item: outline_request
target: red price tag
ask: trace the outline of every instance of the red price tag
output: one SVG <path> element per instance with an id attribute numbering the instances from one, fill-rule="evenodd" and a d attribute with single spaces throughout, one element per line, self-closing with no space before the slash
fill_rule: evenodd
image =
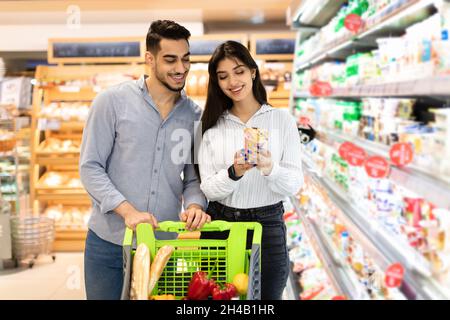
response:
<path id="1" fill-rule="evenodd" d="M 299 125 L 304 127 L 307 128 L 310 124 L 311 126 L 311 121 L 309 117 L 301 116 L 300 116 L 298 121 Z"/>
<path id="2" fill-rule="evenodd" d="M 395 263 L 397 264 L 394 264 L 389 267 L 388 268 L 385 273 L 385 283 L 388 288 L 396 288 L 400 287 L 403 281 L 404 275 L 404 270 L 403 266 L 399 263 Z"/>
<path id="3" fill-rule="evenodd" d="M 338 151 L 341 158 L 345 160 L 347 159 L 347 155 L 348 151 L 356 147 L 355 146 L 355 145 L 350 142 L 345 142 L 341 144 Z"/>
<path id="4" fill-rule="evenodd" d="M 365 165 L 365 169 L 368 175 L 373 178 L 378 178 L 378 179 L 387 177 L 389 173 L 390 169 L 390 166 L 387 160 L 382 157 L 378 156 L 373 156 L 375 157 L 371 157 L 366 161 Z"/>
<path id="5" fill-rule="evenodd" d="M 363 25 L 363 21 L 361 17 L 359 15 L 355 14 L 349 14 L 345 19 L 344 24 L 347 29 L 353 33 L 358 33 L 361 29 Z"/>
<path id="6" fill-rule="evenodd" d="M 347 151 L 346 157 L 345 159 L 349 164 L 350 165 L 359 167 L 363 165 L 366 159 L 367 155 L 367 153 L 361 148 L 356 146 L 352 146 L 354 147 Z"/>
<path id="7" fill-rule="evenodd" d="M 329 96 L 332 94 L 333 90 L 329 82 L 317 81 L 313 83 L 310 88 L 310 94 L 313 96 L 318 97 L 325 96 Z"/>
<path id="8" fill-rule="evenodd" d="M 393 163 L 397 166 L 405 166 L 409 164 L 413 161 L 413 151 L 412 146 L 408 143 L 397 143 L 391 148 L 390 152 L 390 156 L 392 163 Z"/>
<path id="9" fill-rule="evenodd" d="M 344 296 L 335 296 L 331 299 L 334 300 L 346 300 L 348 299 Z"/>

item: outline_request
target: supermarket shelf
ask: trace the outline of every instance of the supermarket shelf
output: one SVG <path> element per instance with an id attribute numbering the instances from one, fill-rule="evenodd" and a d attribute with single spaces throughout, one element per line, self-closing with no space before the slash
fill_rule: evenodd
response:
<path id="1" fill-rule="evenodd" d="M 376 47 L 376 43 L 374 40 L 376 36 L 391 35 L 393 32 L 411 25 L 420 20 L 423 20 L 423 13 L 429 16 L 434 5 L 432 0 L 405 0 L 394 6 L 389 6 L 383 10 L 383 12 L 366 22 L 365 27 L 357 34 L 337 39 L 327 45 L 324 49 L 309 55 L 303 59 L 299 60 L 296 64 L 295 68 L 297 72 L 308 68 L 327 59 L 332 59 L 343 58 L 352 53 L 354 48 L 359 46 L 366 47 Z"/>
<path id="2" fill-rule="evenodd" d="M 55 239 L 54 243 L 53 248 L 55 252 L 80 252 L 84 251 L 85 246 L 85 242 L 87 234 L 87 230 L 56 229 L 55 234 Z"/>
<path id="3" fill-rule="evenodd" d="M 303 224 L 308 237 L 315 251 L 322 263 L 328 275 L 331 280 L 336 291 L 354 300 L 366 300 L 370 299 L 367 293 L 360 285 L 354 273 L 339 257 L 321 230 L 314 221 L 305 215 L 299 206 L 298 201 L 295 197 L 291 197 L 290 199 L 299 217 Z"/>
<path id="4" fill-rule="evenodd" d="M 450 198 L 448 195 L 450 188 L 450 178 L 430 172 L 430 169 L 422 168 L 414 163 L 402 168 L 391 165 L 390 179 L 399 185 L 412 191 L 422 196 L 436 205 L 443 208 L 450 208 Z M 341 143 L 346 141 L 350 141 L 365 150 L 371 155 L 378 155 L 389 159 L 389 146 L 383 145 L 360 138 L 356 137 L 349 137 L 333 131 L 324 129 L 321 132 L 322 139 L 327 143 Z"/>
<path id="5" fill-rule="evenodd" d="M 8 151 L 4 152 L 0 152 L 0 158 L 3 157 L 7 158 L 16 157 L 16 153 L 13 151 Z"/>
<path id="6" fill-rule="evenodd" d="M 290 266 L 289 270 L 290 270 L 286 287 L 285 291 L 285 295 L 288 301 L 289 300 L 299 300 L 299 298 L 301 291 L 300 292 L 299 276 L 293 272 L 293 266 L 294 266 L 292 262 L 290 262 Z"/>
<path id="7" fill-rule="evenodd" d="M 58 201 L 81 200 L 87 203 L 90 201 L 88 194 L 83 190 L 76 189 L 71 191 L 69 190 L 59 190 L 55 189 L 50 191 L 51 190 L 41 190 L 38 188 L 36 188 L 36 199 L 42 201 Z"/>
<path id="8" fill-rule="evenodd" d="M 428 261 L 419 253 L 409 246 L 374 219 L 369 219 L 364 215 L 365 209 L 360 207 L 351 200 L 346 192 L 342 190 L 327 178 L 321 177 L 313 170 L 305 170 L 314 181 L 324 187 L 328 195 L 333 202 L 341 211 L 339 217 L 352 235 L 364 248 L 378 265 L 385 271 L 390 264 L 399 262 L 405 267 L 405 277 L 403 285 L 400 289 L 408 299 L 436 299 L 441 300 L 450 298 L 450 294 L 433 279 Z M 305 162 L 305 167 L 308 168 L 308 162 Z"/>
<path id="9" fill-rule="evenodd" d="M 293 22 L 292 27 L 301 31 L 306 28 L 310 28 L 311 26 L 318 27 L 322 27 L 332 19 L 336 14 L 340 8 L 347 0 L 323 0 L 321 5 L 318 6 L 316 2 L 311 4 L 314 5 L 314 8 L 308 6 L 308 2 L 302 1 L 298 8 L 294 11 Z"/>
<path id="10" fill-rule="evenodd" d="M 388 82 L 380 84 L 364 85 L 357 86 L 346 88 L 333 88 L 333 93 L 326 98 L 353 98 L 376 97 L 397 97 L 395 98 L 408 97 L 435 96 L 442 97 L 450 97 L 450 76 L 439 76 L 413 80 L 397 82 Z M 294 96 L 296 98 L 314 98 L 308 91 L 303 91 L 301 92 L 296 92 Z"/>
<path id="11" fill-rule="evenodd" d="M 58 119 L 54 119 L 42 117 L 39 117 L 39 119 L 45 120 L 49 122 L 49 124 L 40 122 L 42 123 L 38 126 L 40 130 L 51 130 L 56 131 L 54 130 L 67 131 L 82 131 L 85 125 L 85 122 L 81 121 L 65 121 Z"/>
<path id="12" fill-rule="evenodd" d="M 78 164 L 80 152 L 51 152 L 37 151 L 36 154 L 36 163 L 42 165 L 74 165 Z"/>

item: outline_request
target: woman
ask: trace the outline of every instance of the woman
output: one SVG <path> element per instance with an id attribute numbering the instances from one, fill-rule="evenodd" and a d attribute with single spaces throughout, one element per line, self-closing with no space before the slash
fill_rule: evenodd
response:
<path id="1" fill-rule="evenodd" d="M 199 169 L 201 180 L 200 187 L 210 202 L 207 211 L 213 220 L 242 221 L 256 221 L 262 223 L 261 299 L 266 300 L 281 300 L 289 272 L 289 262 L 286 244 L 286 229 L 283 219 L 284 210 L 282 201 L 288 196 L 296 194 L 303 184 L 303 176 L 301 166 L 300 139 L 295 120 L 288 112 L 276 109 L 267 104 L 267 95 L 261 80 L 257 64 L 243 45 L 233 41 L 228 41 L 216 49 L 209 63 L 209 81 L 207 101 L 202 118 L 202 129 L 203 137 L 199 152 Z M 267 150 L 260 150 L 255 164 L 249 163 L 244 147 L 244 128 L 256 128 L 267 130 L 269 134 Z M 212 237 L 210 233 L 203 233 L 201 238 Z"/>

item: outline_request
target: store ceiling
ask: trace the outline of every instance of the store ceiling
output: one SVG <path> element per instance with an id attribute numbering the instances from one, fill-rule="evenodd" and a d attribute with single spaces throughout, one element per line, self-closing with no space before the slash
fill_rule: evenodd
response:
<path id="1" fill-rule="evenodd" d="M 69 1 L 61 0 L 30 0 L 20 1 L 0 1 L 0 24 L 19 23 L 23 24 L 48 23 L 60 23 L 66 19 L 67 11 L 75 5 L 80 9 L 82 22 L 90 23 L 119 22 L 125 23 L 145 20 L 149 21 L 161 18 L 168 18 L 180 21 L 201 21 L 205 23 L 223 22 L 236 23 L 261 24 L 275 21 L 286 22 L 286 11 L 290 4 L 291 0 L 228 0 L 224 1 L 206 0 L 187 1 L 183 0 L 130 0 L 126 1 L 112 0 L 73 0 Z"/>

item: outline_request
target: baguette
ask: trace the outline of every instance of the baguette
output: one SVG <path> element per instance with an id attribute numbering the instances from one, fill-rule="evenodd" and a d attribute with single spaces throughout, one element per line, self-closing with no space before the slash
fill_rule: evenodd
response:
<path id="1" fill-rule="evenodd" d="M 150 296 L 152 292 L 171 256 L 175 248 L 167 245 L 160 248 L 157 253 L 151 266 L 150 273 L 150 280 L 148 284 L 148 293 Z"/>
<path id="2" fill-rule="evenodd" d="M 131 282 L 130 299 L 133 300 L 147 300 L 149 292 L 148 291 L 148 287 L 150 271 L 150 252 L 147 245 L 142 243 L 138 247 L 135 253 L 133 261 L 132 278 Z"/>

